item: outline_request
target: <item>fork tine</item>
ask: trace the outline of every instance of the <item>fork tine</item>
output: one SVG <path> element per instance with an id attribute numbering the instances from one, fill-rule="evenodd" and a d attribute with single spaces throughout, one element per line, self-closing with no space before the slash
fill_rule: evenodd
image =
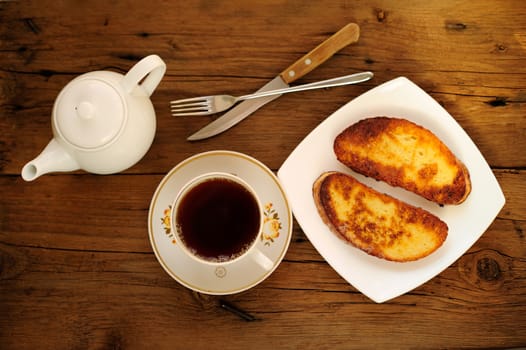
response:
<path id="1" fill-rule="evenodd" d="M 211 104 L 207 101 L 204 101 L 200 102 L 190 103 L 172 104 L 170 105 L 171 109 L 188 108 L 208 108 L 210 105 Z"/>
<path id="2" fill-rule="evenodd" d="M 204 111 L 186 112 L 182 112 L 176 111 L 175 114 L 172 110 L 172 116 L 199 116 L 210 115 L 211 113 L 207 110 L 208 111 Z"/>
<path id="3" fill-rule="evenodd" d="M 182 112 L 201 111 L 209 111 L 210 109 L 206 106 L 189 106 L 187 107 L 179 107 L 175 108 L 173 107 L 171 108 L 171 112 Z"/>
<path id="4" fill-rule="evenodd" d="M 170 104 L 175 104 L 191 102 L 196 102 L 205 101 L 211 96 L 202 96 L 200 97 L 196 97 L 183 99 L 175 100 L 171 101 Z"/>

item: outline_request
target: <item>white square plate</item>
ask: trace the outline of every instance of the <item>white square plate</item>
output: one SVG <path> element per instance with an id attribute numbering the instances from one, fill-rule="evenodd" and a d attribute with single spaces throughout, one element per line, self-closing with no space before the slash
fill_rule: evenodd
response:
<path id="1" fill-rule="evenodd" d="M 326 119 L 305 138 L 290 155 L 277 173 L 288 197 L 295 217 L 312 244 L 325 259 L 345 280 L 374 301 L 380 303 L 410 291 L 434 277 L 454 262 L 474 244 L 490 225 L 505 203 L 504 195 L 493 173 L 475 144 L 449 113 L 424 91 L 405 77 L 400 77 L 383 84 L 350 101 Z M 472 191 L 466 201 L 459 205 L 439 206 L 405 190 L 393 187 L 355 173 L 337 161 L 333 151 L 333 142 L 336 136 L 347 127 L 361 119 L 374 116 L 388 116 L 405 118 L 428 129 L 441 139 L 468 168 L 472 183 Z M 315 206 L 312 195 L 312 185 L 321 173 L 333 170 L 351 174 L 369 186 L 413 205 L 421 207 L 436 215 L 448 224 L 449 230 L 448 237 L 442 246 L 430 256 L 414 262 L 400 263 L 386 261 L 369 255 L 351 246 L 332 233 L 322 221 Z"/>

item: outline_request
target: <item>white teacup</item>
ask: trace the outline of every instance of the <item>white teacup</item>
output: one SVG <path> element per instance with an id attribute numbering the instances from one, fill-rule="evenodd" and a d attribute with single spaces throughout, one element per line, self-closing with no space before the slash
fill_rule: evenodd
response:
<path id="1" fill-rule="evenodd" d="M 173 202 L 171 216 L 172 231 L 176 235 L 177 241 L 182 250 L 189 256 L 200 263 L 216 266 L 220 266 L 233 263 L 246 258 L 252 259 L 265 270 L 270 270 L 273 266 L 273 261 L 257 248 L 257 244 L 263 225 L 263 208 L 256 192 L 247 182 L 235 175 L 224 172 L 212 172 L 195 177 L 183 186 Z"/>

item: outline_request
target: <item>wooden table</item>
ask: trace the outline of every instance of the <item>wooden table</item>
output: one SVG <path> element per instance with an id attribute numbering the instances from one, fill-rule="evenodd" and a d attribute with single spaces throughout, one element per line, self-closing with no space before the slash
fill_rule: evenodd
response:
<path id="1" fill-rule="evenodd" d="M 520 0 L 499 2 L 413 1 L 177 1 L 41 1 L 0 1 L 0 349 L 124 349 L 199 348 L 266 349 L 270 348 L 361 349 L 511 348 L 526 345 L 526 133 L 526 3 Z M 243 293 L 218 297 L 193 292 L 174 281 L 159 265 L 148 240 L 147 217 L 151 198 L 162 177 L 180 161 L 202 151 L 227 149 L 253 155 L 275 172 L 302 139 L 336 109 L 363 92 L 399 76 L 407 76 L 445 107 L 473 139 L 490 165 L 506 196 L 506 204 L 483 236 L 453 264 L 430 281 L 408 293 L 382 304 L 376 304 L 347 283 L 325 262 L 295 222 L 291 245 L 281 265 L 267 280 Z M 56 95 L 73 78 L 88 71 L 109 70 L 123 73 L 144 56 L 156 53 L 167 62 L 167 74 L 151 98 L 157 112 L 157 134 L 151 149 L 139 163 L 123 173 L 108 176 L 92 175 L 81 171 L 46 175 L 28 184 L 19 177 L 22 166 L 37 155 L 52 137 L 50 117 Z M 284 95 L 227 132 L 200 142 L 186 142 L 186 137 L 211 121 L 213 117 L 171 118 L 167 102 L 172 99 L 220 93 L 243 94 L 252 92 L 348 22 L 358 23 L 362 31 L 359 43 L 347 47 L 298 82 L 309 82 L 368 69 L 376 73 L 372 81 L 354 86 Z M 249 323 L 219 306 L 220 298 L 259 318 Z"/>

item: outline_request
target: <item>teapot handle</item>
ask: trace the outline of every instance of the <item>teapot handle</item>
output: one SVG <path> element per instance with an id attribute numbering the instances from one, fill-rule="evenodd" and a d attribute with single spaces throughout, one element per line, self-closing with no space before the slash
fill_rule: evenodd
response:
<path id="1" fill-rule="evenodd" d="M 129 94 L 138 84 L 144 89 L 148 96 L 150 96 L 160 82 L 164 75 L 166 70 L 166 65 L 160 57 L 156 55 L 149 55 L 134 65 L 125 75 L 122 81 L 125 91 Z"/>

